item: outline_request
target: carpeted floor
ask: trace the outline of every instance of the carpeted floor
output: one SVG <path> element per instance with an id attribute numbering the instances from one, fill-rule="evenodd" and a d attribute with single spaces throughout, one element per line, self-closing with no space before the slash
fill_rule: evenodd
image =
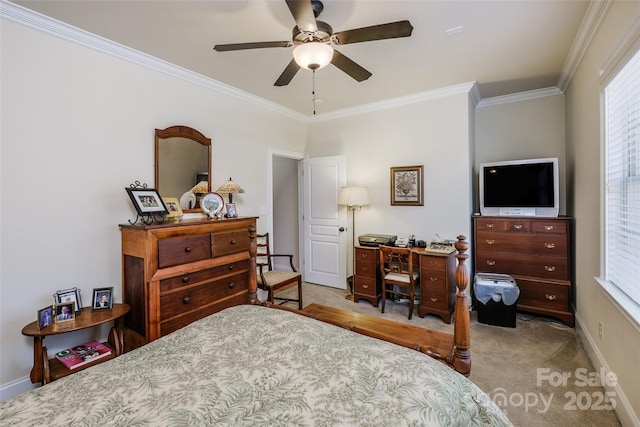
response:
<path id="1" fill-rule="evenodd" d="M 621 426 L 613 410 L 607 409 L 609 403 L 602 401 L 605 389 L 594 385 L 596 373 L 574 330 L 553 319 L 518 312 L 515 329 L 477 323 L 476 312 L 471 312 L 471 344 L 472 366 L 470 380 L 489 395 L 503 410 L 515 426 L 592 426 L 596 427 Z M 385 314 L 365 300 L 355 303 L 344 298 L 349 291 L 304 283 L 303 289 L 303 305 L 316 303 L 451 333 L 454 325 L 447 325 L 438 317 L 427 315 L 423 319 L 414 314 L 412 321 L 407 319 L 408 309 L 406 305 L 387 301 Z M 284 291 L 288 295 L 295 296 L 295 289 Z M 293 308 L 297 308 L 297 303 L 286 303 Z M 567 380 L 561 381 L 563 375 Z"/>

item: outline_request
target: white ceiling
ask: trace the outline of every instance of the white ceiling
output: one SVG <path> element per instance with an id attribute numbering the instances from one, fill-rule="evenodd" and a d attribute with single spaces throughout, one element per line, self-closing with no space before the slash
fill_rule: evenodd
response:
<path id="1" fill-rule="evenodd" d="M 372 73 L 372 77 L 359 83 L 332 65 L 317 71 L 315 77 L 316 97 L 323 99 L 316 108 L 319 114 L 474 81 L 478 81 L 481 97 L 485 98 L 556 86 L 589 3 L 585 0 L 486 1 L 376 0 L 324 0 L 324 10 L 318 19 L 330 24 L 335 32 L 406 19 L 414 26 L 412 37 L 336 46 L 336 49 Z M 284 0 L 184 1 L 86 1 L 36 1 L 28 0 L 15 3 L 89 32 L 182 67 L 304 114 L 312 114 L 312 72 L 301 69 L 288 86 L 275 87 L 274 83 L 292 58 L 292 48 L 274 48 L 224 52 L 213 51 L 214 44 L 290 40 L 295 22 Z M 446 31 L 462 25 L 464 32 L 448 37 Z"/>

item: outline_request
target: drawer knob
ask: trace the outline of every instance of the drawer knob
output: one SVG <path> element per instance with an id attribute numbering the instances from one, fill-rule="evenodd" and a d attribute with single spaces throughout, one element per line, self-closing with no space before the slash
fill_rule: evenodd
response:
<path id="1" fill-rule="evenodd" d="M 488 228 L 494 228 L 494 224 L 492 223 L 488 224 L 485 226 Z"/>
<path id="2" fill-rule="evenodd" d="M 369 254 L 365 252 L 363 253 L 361 253 L 361 257 L 363 258 L 367 258 Z"/>
<path id="3" fill-rule="evenodd" d="M 545 247 L 549 249 L 553 249 L 555 248 L 555 244 L 553 243 L 545 243 Z"/>
<path id="4" fill-rule="evenodd" d="M 439 279 L 436 277 L 432 277 L 434 276 L 430 277 L 430 281 L 433 282 L 437 281 Z"/>
<path id="5" fill-rule="evenodd" d="M 232 240 L 231 239 L 230 244 L 235 245 L 236 244 L 236 240 L 234 240 L 236 239 Z"/>
<path id="6" fill-rule="evenodd" d="M 235 269 L 235 265 L 234 264 L 230 264 L 228 267 L 228 270 L 233 270 Z"/>
<path id="7" fill-rule="evenodd" d="M 366 285 L 362 285 L 363 290 L 364 289 L 366 289 L 370 286 Z"/>
<path id="8" fill-rule="evenodd" d="M 186 247 L 184 250 L 185 252 L 189 253 L 193 250 L 189 247 Z"/>
<path id="9" fill-rule="evenodd" d="M 554 226 L 552 225 L 545 225 L 544 228 L 546 231 L 552 231 L 554 228 Z"/>
<path id="10" fill-rule="evenodd" d="M 495 265 L 495 261 L 493 260 L 488 260 L 487 259 L 486 264 L 490 266 L 494 266 Z"/>
<path id="11" fill-rule="evenodd" d="M 187 296 L 183 298 L 183 304 L 189 304 L 191 300 L 191 297 L 189 296 Z"/>
<path id="12" fill-rule="evenodd" d="M 513 227 L 513 229 L 517 230 L 521 230 L 523 227 L 523 225 L 519 224 L 514 224 Z"/>
<path id="13" fill-rule="evenodd" d="M 557 269 L 556 268 L 555 266 L 549 266 L 545 265 L 545 271 L 552 272 L 553 272 Z"/>
<path id="14" fill-rule="evenodd" d="M 368 271 L 368 267 L 361 267 L 361 269 L 363 272 L 367 272 Z"/>
<path id="15" fill-rule="evenodd" d="M 438 298 L 436 297 L 430 297 L 430 300 L 433 302 L 437 302 L 438 300 Z"/>
<path id="16" fill-rule="evenodd" d="M 436 262 L 432 260 L 430 260 L 429 263 L 431 266 L 435 266 L 436 264 Z"/>
<path id="17" fill-rule="evenodd" d="M 234 282 L 230 282 L 228 285 L 228 289 L 229 287 L 230 289 L 235 287 L 235 283 Z"/>
<path id="18" fill-rule="evenodd" d="M 548 300 L 552 301 L 557 299 L 557 296 L 554 294 L 545 294 L 545 298 Z"/>
<path id="19" fill-rule="evenodd" d="M 491 239 L 487 239 L 486 242 L 488 245 L 492 245 L 495 244 L 495 240 Z"/>
<path id="20" fill-rule="evenodd" d="M 186 283 L 185 284 L 189 282 L 190 278 L 189 276 L 183 276 L 182 279 L 182 283 Z"/>

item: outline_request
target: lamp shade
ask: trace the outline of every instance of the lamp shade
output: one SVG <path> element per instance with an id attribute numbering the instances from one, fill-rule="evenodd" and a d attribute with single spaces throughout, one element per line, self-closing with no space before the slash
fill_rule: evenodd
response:
<path id="1" fill-rule="evenodd" d="M 244 193 L 245 191 L 237 184 L 230 177 L 228 181 L 224 184 L 218 188 L 216 192 L 220 194 L 227 194 Z"/>
<path id="2" fill-rule="evenodd" d="M 338 205 L 355 206 L 365 206 L 370 204 L 368 193 L 366 188 L 364 187 L 348 186 L 350 187 L 342 187 L 339 194 L 338 199 Z"/>
<path id="3" fill-rule="evenodd" d="M 296 47 L 293 52 L 294 59 L 299 66 L 311 70 L 316 70 L 324 67 L 330 63 L 333 57 L 334 52 L 332 47 L 325 43 L 317 42 L 306 42 Z"/>

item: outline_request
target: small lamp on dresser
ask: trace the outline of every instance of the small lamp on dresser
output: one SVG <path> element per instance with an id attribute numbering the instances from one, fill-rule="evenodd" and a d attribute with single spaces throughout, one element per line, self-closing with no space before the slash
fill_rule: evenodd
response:
<path id="1" fill-rule="evenodd" d="M 236 183 L 230 177 L 228 181 L 217 189 L 216 192 L 222 195 L 228 194 L 229 198 L 229 203 L 233 203 L 232 200 L 232 195 L 236 193 L 244 193 L 245 191 Z"/>
<path id="2" fill-rule="evenodd" d="M 362 206 L 366 206 L 370 204 L 369 196 L 366 187 L 348 186 L 346 187 L 342 187 L 339 194 L 337 203 L 340 205 L 347 206 L 348 210 L 352 211 L 352 249 L 355 248 L 356 241 L 355 240 L 355 211 L 360 210 Z M 355 285 L 352 281 L 351 286 L 351 293 L 345 298 L 352 300 L 354 296 L 353 294 Z M 352 276 L 355 276 L 355 257 L 353 257 L 353 250 L 352 251 L 353 262 L 352 265 Z"/>

